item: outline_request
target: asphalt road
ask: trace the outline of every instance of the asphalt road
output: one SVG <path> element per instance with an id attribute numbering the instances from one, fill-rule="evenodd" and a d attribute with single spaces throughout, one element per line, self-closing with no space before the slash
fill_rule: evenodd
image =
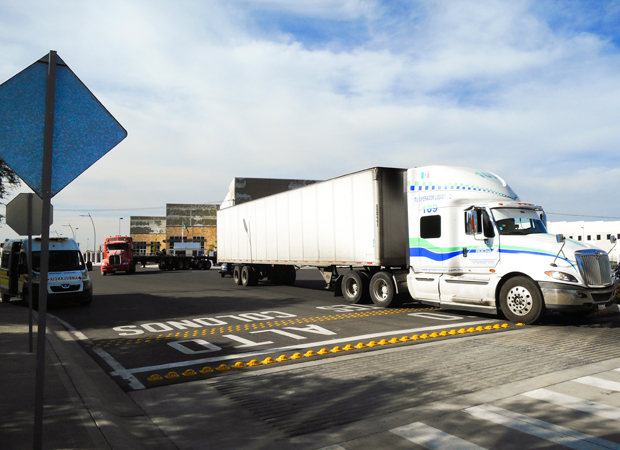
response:
<path id="1" fill-rule="evenodd" d="M 465 314 L 438 310 L 412 301 L 397 308 L 382 309 L 370 304 L 350 305 L 324 288 L 324 283 L 317 269 L 302 269 L 297 271 L 297 280 L 294 286 L 275 286 L 265 283 L 252 287 L 235 286 L 230 277 L 221 278 L 216 269 L 205 271 L 162 271 L 150 268 L 139 268 L 134 275 L 118 274 L 104 277 L 95 269 L 91 274 L 94 287 L 94 299 L 91 306 L 51 305 L 50 313 L 63 320 L 66 326 L 79 332 L 80 341 L 98 363 L 127 391 L 229 375 L 237 368 L 261 370 L 276 364 L 294 364 L 313 359 L 329 358 L 342 352 L 361 353 L 425 342 L 425 335 L 437 340 L 458 339 L 477 328 L 479 333 L 502 333 L 517 329 L 515 325 L 493 316 Z"/>

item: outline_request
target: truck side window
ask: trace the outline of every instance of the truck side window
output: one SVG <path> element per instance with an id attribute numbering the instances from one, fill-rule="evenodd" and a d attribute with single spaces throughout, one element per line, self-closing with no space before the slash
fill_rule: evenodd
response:
<path id="1" fill-rule="evenodd" d="M 432 216 L 425 216 L 420 219 L 420 237 L 425 239 L 432 238 L 437 238 L 441 237 L 441 215 L 434 215 Z"/>

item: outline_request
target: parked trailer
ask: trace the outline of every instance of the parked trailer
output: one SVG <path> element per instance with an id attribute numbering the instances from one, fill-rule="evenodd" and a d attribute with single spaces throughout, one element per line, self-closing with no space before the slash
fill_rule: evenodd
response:
<path id="1" fill-rule="evenodd" d="M 361 302 L 369 298 L 378 306 L 388 307 L 401 294 L 426 304 L 445 308 L 490 313 L 503 312 L 512 322 L 533 323 L 547 310 L 582 316 L 611 305 L 615 289 L 607 253 L 591 245 L 547 233 L 545 213 L 540 206 L 522 202 L 504 180 L 493 173 L 446 166 L 429 166 L 409 169 L 373 168 L 220 210 L 217 214 L 217 226 L 219 261 L 234 267 L 233 278 L 236 284 L 254 285 L 264 278 L 274 283 L 294 284 L 296 266 L 313 266 L 319 268 L 329 286 L 351 303 Z"/>
<path id="2" fill-rule="evenodd" d="M 137 266 L 141 264 L 144 268 L 147 264 L 157 264 L 160 270 L 185 270 L 189 269 L 204 270 L 210 269 L 212 265 L 213 256 L 204 255 L 200 255 L 200 244 L 192 243 L 176 243 L 175 248 L 169 255 L 165 252 L 143 255 L 136 254 L 133 244 L 133 239 L 129 236 L 113 236 L 105 239 L 104 246 L 104 258 L 101 265 L 101 272 L 103 276 L 109 273 L 123 272 L 131 274 L 135 272 Z"/>

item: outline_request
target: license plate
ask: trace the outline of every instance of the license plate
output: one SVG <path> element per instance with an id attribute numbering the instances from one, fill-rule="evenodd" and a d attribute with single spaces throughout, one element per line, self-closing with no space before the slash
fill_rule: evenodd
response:
<path id="1" fill-rule="evenodd" d="M 599 310 L 603 310 L 607 308 L 606 307 L 604 304 L 599 304 L 598 307 Z"/>

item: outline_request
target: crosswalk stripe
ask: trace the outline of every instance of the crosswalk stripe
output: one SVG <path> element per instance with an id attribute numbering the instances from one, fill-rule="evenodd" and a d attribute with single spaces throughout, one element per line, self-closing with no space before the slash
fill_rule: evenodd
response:
<path id="1" fill-rule="evenodd" d="M 590 401 L 544 389 L 539 389 L 524 393 L 522 395 L 532 398 L 552 403 L 564 407 L 581 411 L 614 420 L 620 421 L 620 408 L 614 407 L 600 403 Z"/>
<path id="2" fill-rule="evenodd" d="M 609 449 L 620 450 L 620 444 L 609 441 L 550 423 L 488 404 L 484 404 L 478 406 L 465 409 L 466 412 L 476 417 L 543 439 L 577 450 L 598 450 Z"/>
<path id="3" fill-rule="evenodd" d="M 389 430 L 393 433 L 430 450 L 486 450 L 485 448 L 459 438 L 427 425 L 421 422 L 417 422 Z"/>
<path id="4" fill-rule="evenodd" d="M 586 376 L 577 379 L 571 380 L 577 382 L 595 387 L 616 391 L 620 392 L 620 382 L 612 381 L 590 376 Z"/>

